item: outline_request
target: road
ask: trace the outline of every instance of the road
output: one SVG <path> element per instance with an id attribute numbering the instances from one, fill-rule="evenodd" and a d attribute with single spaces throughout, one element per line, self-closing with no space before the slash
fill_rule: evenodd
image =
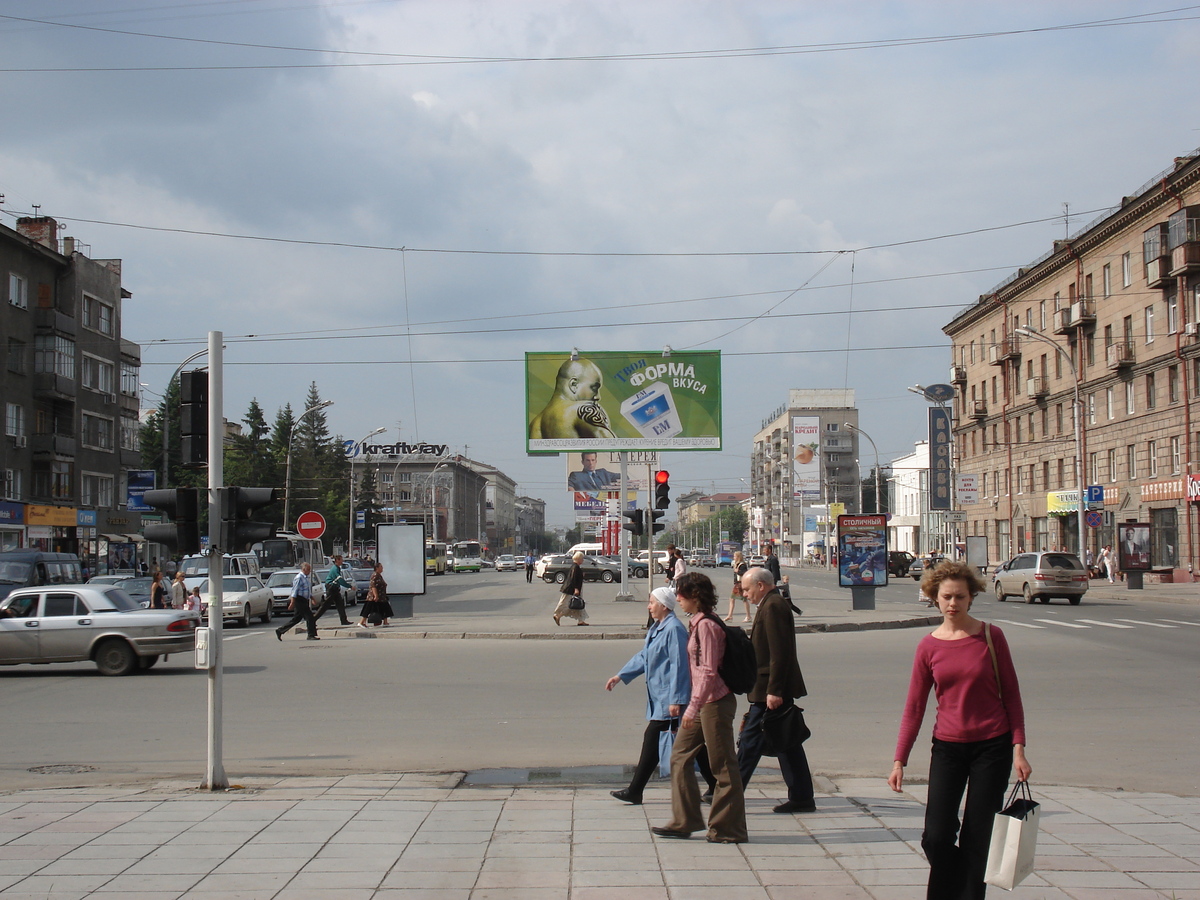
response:
<path id="1" fill-rule="evenodd" d="M 644 695 L 640 681 L 607 694 L 602 685 L 638 647 L 635 641 L 379 640 L 275 641 L 269 625 L 227 629 L 225 689 L 225 765 L 231 779 L 256 774 L 472 769 L 493 767 L 615 765 L 635 760 L 643 727 Z M 1196 644 L 1200 607 L 1124 601 L 1080 605 L 1001 603 L 984 594 L 974 611 L 1006 630 L 1023 686 L 1035 782 L 1200 795 L 1193 753 L 1200 737 Z M 178 656 L 139 676 L 104 679 L 86 664 L 0 669 L 0 716 L 5 732 L 0 788 L 31 785 L 30 767 L 53 765 L 93 767 L 78 783 L 101 783 L 203 774 L 206 742 L 206 677 Z M 798 648 L 811 695 L 803 702 L 814 735 L 807 748 L 815 771 L 829 776 L 887 774 L 914 648 L 924 629 L 798 635 Z M 505 572 L 435 579 L 417 614 L 484 617 L 483 607 L 543 607 L 554 589 Z M 823 591 L 838 591 L 823 574 L 796 573 L 794 593 L 799 604 Z M 881 603 L 912 602 L 916 585 L 908 579 L 880 590 Z M 914 778 L 923 773 L 932 711 L 909 771 Z"/>

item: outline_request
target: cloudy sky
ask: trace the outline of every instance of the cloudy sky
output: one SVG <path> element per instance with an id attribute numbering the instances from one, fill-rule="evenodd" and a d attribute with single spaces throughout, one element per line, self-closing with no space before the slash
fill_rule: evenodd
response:
<path id="1" fill-rule="evenodd" d="M 793 387 L 854 388 L 863 424 L 886 460 L 909 452 L 924 430 L 924 403 L 904 387 L 945 380 L 949 356 L 941 326 L 964 306 L 1200 145 L 1196 68 L 1200 7 L 1110 0 L 1019 2 L 553 2 L 400 0 L 0 0 L 0 217 L 7 224 L 35 209 L 59 219 L 92 257 L 124 259 L 124 335 L 143 346 L 142 380 L 155 392 L 212 329 L 226 334 L 226 417 L 240 420 L 253 397 L 271 414 L 288 401 L 299 412 L 310 381 L 317 381 L 334 430 L 354 439 L 385 425 L 387 438 L 445 443 L 507 471 L 525 493 L 546 498 L 552 523 L 569 519 L 561 462 L 524 454 L 523 352 L 704 347 L 724 352 L 724 452 L 672 454 L 674 486 L 740 491 L 753 434 Z"/>

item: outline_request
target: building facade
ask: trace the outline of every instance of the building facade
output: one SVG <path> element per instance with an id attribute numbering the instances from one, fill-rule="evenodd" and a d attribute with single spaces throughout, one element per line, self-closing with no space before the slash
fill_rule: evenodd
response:
<path id="1" fill-rule="evenodd" d="M 425 523 L 427 536 L 435 540 L 447 542 L 474 540 L 486 543 L 486 503 L 487 477 L 474 470 L 472 461 L 460 456 L 435 456 L 423 454 L 386 454 L 373 447 L 352 460 L 352 481 L 359 485 L 368 470 L 373 471 L 380 511 L 387 522 Z"/>
<path id="2" fill-rule="evenodd" d="M 486 479 L 485 496 L 485 529 L 487 550 L 491 556 L 514 552 L 516 527 L 516 482 L 498 469 L 485 463 L 464 458 L 465 463 Z"/>
<path id="3" fill-rule="evenodd" d="M 751 456 L 750 487 L 751 498 L 750 529 L 753 544 L 774 541 L 782 544 L 781 556 L 800 556 L 805 511 L 815 504 L 844 503 L 846 513 L 858 513 L 861 493 L 858 460 L 858 418 L 853 389 L 791 389 L 788 401 L 764 420 L 761 430 L 755 435 Z"/>
<path id="4" fill-rule="evenodd" d="M 907 551 L 915 555 L 921 555 L 936 550 L 946 555 L 944 546 L 935 546 L 938 528 L 928 507 L 929 443 L 922 440 L 915 445 L 913 453 L 892 460 L 891 473 L 888 479 L 889 497 L 888 541 L 889 549 Z"/>
<path id="5" fill-rule="evenodd" d="M 516 551 L 522 552 L 531 547 L 531 540 L 539 539 L 546 532 L 545 501 L 540 499 L 526 496 L 517 496 L 515 500 L 515 531 Z"/>
<path id="6" fill-rule="evenodd" d="M 141 467 L 138 409 L 140 347 L 121 338 L 122 301 L 131 297 L 121 284 L 121 260 L 91 260 L 72 237 L 59 239 L 56 220 L 40 216 L 17 219 L 16 230 L 0 225 L 0 276 L 5 294 L 1 311 L 7 363 L 0 371 L 0 392 L 5 402 L 5 436 L 0 448 L 0 464 L 4 473 L 3 499 L 0 503 L 0 549 L 24 547 L 80 554 L 91 572 L 107 571 L 107 544 L 141 544 L 141 516 L 126 509 L 127 472 Z"/>
<path id="7" fill-rule="evenodd" d="M 1200 381 L 1200 152 L 1181 158 L 1108 213 L 1018 272 L 953 319 L 944 329 L 953 341 L 951 379 L 957 389 L 955 436 L 958 471 L 978 477 L 979 502 L 961 507 L 969 514 L 963 534 L 987 536 L 990 560 L 1003 560 L 1020 551 L 1064 546 L 1085 553 L 1116 542 L 1115 523 L 1135 521 L 1152 525 L 1152 565 L 1178 579 L 1195 571 L 1198 535 L 1195 502 L 1200 496 L 1200 420 L 1191 418 Z M 1077 533 L 1079 483 L 1099 495 L 1079 549 Z"/>

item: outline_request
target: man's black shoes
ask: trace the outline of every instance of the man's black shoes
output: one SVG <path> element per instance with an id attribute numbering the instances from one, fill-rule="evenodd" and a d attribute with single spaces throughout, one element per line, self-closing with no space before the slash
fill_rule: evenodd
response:
<path id="1" fill-rule="evenodd" d="M 816 811 L 816 807 L 814 803 L 803 803 L 789 800 L 774 807 L 772 812 L 781 814 L 792 813 L 811 813 Z"/>
<path id="2" fill-rule="evenodd" d="M 641 805 L 643 801 L 641 795 L 634 794 L 628 789 L 622 789 L 609 792 L 613 797 L 621 801 L 634 805 Z"/>

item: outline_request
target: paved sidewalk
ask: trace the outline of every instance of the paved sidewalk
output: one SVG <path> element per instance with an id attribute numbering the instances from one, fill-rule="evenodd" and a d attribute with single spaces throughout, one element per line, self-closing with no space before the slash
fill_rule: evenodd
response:
<path id="1" fill-rule="evenodd" d="M 893 900 L 923 897 L 927 870 L 918 846 L 923 812 L 921 787 L 897 796 L 881 780 L 818 780 L 817 814 L 777 816 L 769 808 L 783 793 L 776 769 L 757 776 L 748 793 L 750 843 L 733 846 L 655 838 L 647 830 L 670 815 L 666 782 L 649 789 L 646 806 L 632 807 L 612 800 L 606 787 L 464 786 L 461 773 L 375 775 L 247 781 L 245 789 L 210 795 L 174 781 L 147 786 L 43 790 L 0 794 L 0 896 L 5 900 L 72 900 L 86 897 L 143 900 L 303 900 L 309 898 L 420 900 Z M 1035 792 L 1044 809 L 1036 872 L 1010 896 L 1032 900 L 1140 900 L 1146 898 L 1200 899 L 1200 799 L 1039 786 Z"/>

